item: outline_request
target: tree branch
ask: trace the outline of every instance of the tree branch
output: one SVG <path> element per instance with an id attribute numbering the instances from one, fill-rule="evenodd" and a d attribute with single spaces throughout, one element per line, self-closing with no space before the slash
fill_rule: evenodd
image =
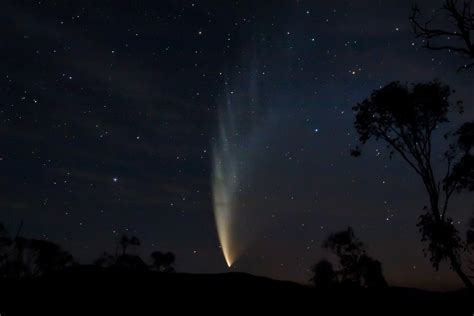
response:
<path id="1" fill-rule="evenodd" d="M 471 1 L 464 1 L 461 9 L 456 0 L 446 0 L 441 9 L 447 13 L 448 17 L 452 19 L 456 30 L 449 30 L 441 28 L 432 28 L 431 25 L 434 19 L 433 17 L 423 24 L 420 21 L 421 11 L 415 4 L 412 9 L 412 14 L 410 18 L 414 34 L 418 38 L 423 38 L 427 41 L 424 47 L 431 50 L 448 50 L 460 53 L 470 59 L 474 59 L 474 47 L 471 38 L 471 33 L 474 32 L 474 16 L 471 12 Z M 433 45 L 429 40 L 436 39 L 443 39 L 448 40 L 452 37 L 455 37 L 463 42 L 463 46 L 456 46 L 443 44 L 441 45 Z M 463 66 L 459 67 L 457 71 L 465 70 L 472 67 L 474 63 L 469 65 L 469 67 Z"/>

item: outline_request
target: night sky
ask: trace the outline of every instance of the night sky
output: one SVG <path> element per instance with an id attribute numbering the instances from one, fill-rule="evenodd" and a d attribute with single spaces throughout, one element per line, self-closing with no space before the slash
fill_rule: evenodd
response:
<path id="1" fill-rule="evenodd" d="M 309 269 L 314 262 L 330 255 L 321 249 L 322 240 L 330 233 L 351 226 L 368 247 L 371 255 L 381 261 L 389 284 L 441 289 L 461 286 L 446 264 L 436 273 L 423 253 L 416 222 L 428 200 L 419 179 L 399 157 L 390 160 L 383 144 L 369 143 L 362 158 L 351 158 L 349 149 L 357 143 L 352 107 L 380 87 L 392 81 L 415 82 L 438 79 L 456 89 L 455 97 L 464 100 L 467 119 L 474 116 L 473 71 L 455 72 L 462 59 L 454 54 L 425 50 L 413 34 L 409 23 L 412 1 L 368 1 L 194 1 L 2 1 L 0 8 L 1 49 L 0 80 L 0 220 L 14 233 L 23 218 L 23 235 L 58 242 L 82 263 L 90 263 L 104 251 L 114 252 L 117 238 L 124 233 L 138 236 L 143 244 L 136 251 L 146 259 L 154 249 L 176 253 L 176 269 L 181 272 L 206 273 L 240 271 L 306 283 L 311 276 Z M 214 217 L 212 183 L 214 149 L 218 145 L 223 117 L 233 120 L 232 159 L 239 176 L 236 213 L 239 218 L 237 241 L 243 248 L 234 265 L 228 269 L 221 250 Z M 450 211 L 458 229 L 463 231 L 474 204 L 472 197 L 458 194 Z M 441 1 L 418 1 L 427 13 L 441 5 Z"/>

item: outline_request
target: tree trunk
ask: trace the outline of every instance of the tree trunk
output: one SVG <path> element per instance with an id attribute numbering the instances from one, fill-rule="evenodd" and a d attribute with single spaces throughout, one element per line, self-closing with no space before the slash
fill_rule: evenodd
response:
<path id="1" fill-rule="evenodd" d="M 462 270 L 457 258 L 456 257 L 452 252 L 449 252 L 449 257 L 452 269 L 456 272 L 461 279 L 465 285 L 468 290 L 472 293 L 474 293 L 474 287 L 470 279 Z"/>
<path id="2" fill-rule="evenodd" d="M 452 270 L 458 275 L 464 284 L 471 294 L 474 294 L 474 287 L 470 279 L 463 271 L 460 263 L 458 259 L 453 250 L 448 248 L 447 253 L 451 266 Z M 440 214 L 437 202 L 440 199 L 436 195 L 433 199 L 433 196 L 430 196 L 431 200 L 431 210 L 437 222 L 444 221 L 444 217 L 443 219 L 440 218 Z"/>

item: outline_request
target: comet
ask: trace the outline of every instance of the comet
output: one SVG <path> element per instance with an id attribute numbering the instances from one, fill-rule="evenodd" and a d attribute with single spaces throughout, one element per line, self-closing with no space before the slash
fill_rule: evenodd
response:
<path id="1" fill-rule="evenodd" d="M 253 156 L 256 137 L 259 133 L 257 129 L 261 122 L 260 104 L 258 93 L 258 76 L 259 70 L 257 61 L 256 48 L 251 48 L 249 57 L 242 57 L 249 62 L 245 70 L 229 76 L 229 82 L 225 81 L 223 98 L 216 101 L 219 105 L 217 116 L 218 123 L 212 149 L 212 164 L 211 181 L 213 210 L 220 246 L 227 265 L 229 269 L 243 253 L 252 241 L 256 231 L 253 210 L 250 206 L 251 202 L 248 198 L 248 189 L 253 181 L 252 176 Z"/>
<path id="2" fill-rule="evenodd" d="M 230 101 L 227 99 L 227 107 L 225 112 L 221 111 L 219 114 L 219 133 L 217 142 L 213 148 L 212 158 L 213 158 L 212 186 L 213 196 L 213 206 L 214 214 L 219 240 L 224 257 L 228 267 L 231 267 L 239 253 L 237 245 L 233 232 L 233 223 L 235 220 L 235 211 L 237 198 L 236 196 L 239 183 L 238 171 L 236 158 L 237 154 L 232 142 L 232 135 L 235 135 L 234 126 L 230 109 Z"/>

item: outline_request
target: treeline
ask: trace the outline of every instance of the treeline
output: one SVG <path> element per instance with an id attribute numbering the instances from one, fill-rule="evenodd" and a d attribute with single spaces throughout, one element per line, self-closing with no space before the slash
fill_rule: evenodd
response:
<path id="1" fill-rule="evenodd" d="M 323 289 L 343 287 L 383 287 L 387 286 L 382 270 L 381 263 L 368 255 L 364 244 L 356 237 L 352 228 L 348 226 L 346 230 L 330 234 L 324 242 L 323 247 L 334 253 L 338 259 L 337 268 L 325 258 L 313 266 L 312 271 L 314 275 L 310 280 L 316 288 Z M 46 274 L 67 269 L 79 265 L 70 253 L 55 243 L 50 241 L 19 236 L 11 237 L 3 224 L 0 223 L 0 278 L 29 278 L 40 277 Z M 171 273 L 175 272 L 174 265 L 176 256 L 171 252 L 165 252 L 155 251 L 151 253 L 147 264 L 139 255 L 129 253 L 130 249 L 138 247 L 142 244 L 137 237 L 124 234 L 117 241 L 117 246 L 114 254 L 105 252 L 94 261 L 93 265 L 105 269 L 111 269 L 123 271 Z"/>
<path id="2" fill-rule="evenodd" d="M 117 268 L 135 271 L 146 271 L 165 272 L 167 273 L 176 272 L 173 266 L 175 262 L 175 256 L 173 253 L 169 252 L 164 253 L 159 251 L 155 251 L 150 254 L 151 264 L 147 264 L 140 256 L 127 253 L 127 248 L 140 246 L 140 240 L 134 236 L 128 236 L 124 234 L 119 240 L 118 244 L 119 248 L 114 255 L 105 252 L 93 263 L 97 266 L 108 268 Z"/>
<path id="3" fill-rule="evenodd" d="M 357 238 L 351 226 L 344 230 L 330 234 L 322 243 L 322 247 L 332 253 L 334 258 L 333 262 L 323 258 L 311 267 L 312 276 L 309 281 L 317 290 L 357 289 L 362 288 L 384 288 L 388 286 L 387 282 L 384 276 L 381 262 L 375 259 L 369 255 L 365 244 Z M 0 223 L 0 278 L 33 278 L 74 267 L 79 265 L 70 253 L 55 243 L 50 241 L 19 236 L 11 237 L 3 224 Z M 137 237 L 124 234 L 117 241 L 117 245 L 114 254 L 105 252 L 93 262 L 93 265 L 101 269 L 112 269 L 116 271 L 174 273 L 175 255 L 171 252 L 154 251 L 150 254 L 148 263 L 138 255 L 129 253 L 130 248 L 140 247 L 141 243 Z M 474 249 L 474 218 L 471 218 L 468 226 L 465 250 L 469 252 Z M 474 271 L 474 261 L 470 261 L 471 265 L 470 269 Z"/>
<path id="4" fill-rule="evenodd" d="M 54 272 L 70 268 L 79 265 L 70 253 L 60 247 L 60 245 L 50 241 L 38 239 L 21 237 L 19 231 L 15 237 L 11 237 L 4 225 L 0 222 L 0 278 L 30 278 L 39 277 Z M 175 272 L 174 265 L 175 261 L 175 257 L 173 253 L 169 252 L 164 253 L 159 251 L 155 251 L 150 254 L 150 264 L 147 264 L 140 256 L 127 253 L 127 248 L 140 246 L 140 240 L 134 236 L 130 237 L 124 234 L 119 238 L 118 243 L 119 251 L 112 255 L 105 252 L 93 263 L 98 267 L 134 271 L 150 271 L 164 273 L 168 273 Z"/>

